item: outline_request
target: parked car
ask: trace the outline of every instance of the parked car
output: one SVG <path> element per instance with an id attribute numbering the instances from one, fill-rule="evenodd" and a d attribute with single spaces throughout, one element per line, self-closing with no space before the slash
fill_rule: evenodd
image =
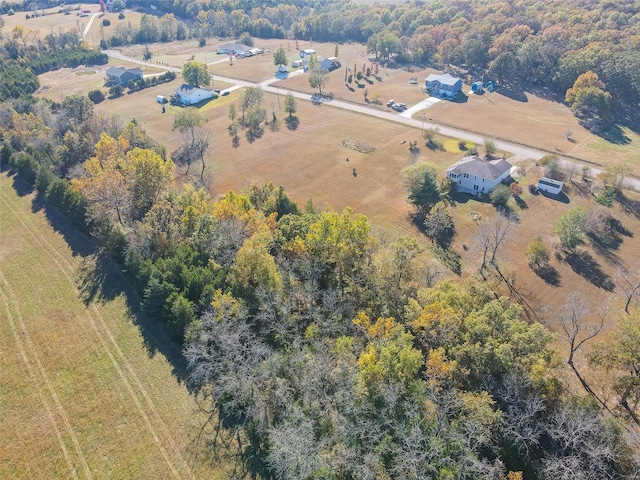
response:
<path id="1" fill-rule="evenodd" d="M 214 92 L 218 94 L 222 93 L 221 92 L 221 90 L 219 89 L 214 89 Z"/>
<path id="2" fill-rule="evenodd" d="M 390 107 L 395 104 L 394 100 L 389 100 L 387 103 L 387 107 Z"/>
<path id="3" fill-rule="evenodd" d="M 226 96 L 229 95 L 230 92 L 226 90 L 224 91 L 222 91 L 220 95 L 222 96 Z"/>

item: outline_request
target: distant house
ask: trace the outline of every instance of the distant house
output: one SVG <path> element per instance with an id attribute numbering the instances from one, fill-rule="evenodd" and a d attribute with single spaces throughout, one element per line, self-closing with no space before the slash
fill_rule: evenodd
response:
<path id="1" fill-rule="evenodd" d="M 141 68 L 131 68 L 129 69 L 121 67 L 112 67 L 114 66 L 108 68 L 106 72 L 107 79 L 107 85 L 125 85 L 132 81 L 138 80 L 143 78 L 143 74 Z"/>
<path id="2" fill-rule="evenodd" d="M 217 53 L 222 54 L 244 55 L 248 53 L 254 48 L 240 43 L 227 43 L 222 45 L 218 48 Z"/>
<path id="3" fill-rule="evenodd" d="M 303 58 L 307 56 L 310 56 L 317 53 L 316 52 L 314 49 L 306 49 L 300 51 L 300 57 Z"/>
<path id="4" fill-rule="evenodd" d="M 462 80 L 449 74 L 430 74 L 425 81 L 425 87 L 429 93 L 435 96 L 445 96 L 452 97 L 462 90 Z"/>
<path id="5" fill-rule="evenodd" d="M 337 57 L 327 57 L 329 58 L 322 59 L 319 64 L 321 69 L 325 69 L 328 71 L 332 71 L 341 67 L 341 63 Z"/>
<path id="6" fill-rule="evenodd" d="M 188 85 L 189 84 L 182 84 L 175 92 L 175 96 L 180 104 L 180 105 L 187 106 L 196 104 L 204 100 L 208 99 L 213 98 L 213 92 L 210 90 Z"/>
<path id="7" fill-rule="evenodd" d="M 476 155 L 463 158 L 451 166 L 446 171 L 447 177 L 456 185 L 456 189 L 460 192 L 469 193 L 476 195 L 483 193 L 488 194 L 498 185 L 506 179 L 510 174 L 512 167 L 510 163 L 503 159 L 488 161 L 484 161 Z"/>
<path id="8" fill-rule="evenodd" d="M 545 177 L 539 179 L 537 186 L 538 190 L 553 194 L 553 195 L 557 195 L 561 193 L 563 186 L 563 182 L 558 181 Z"/>

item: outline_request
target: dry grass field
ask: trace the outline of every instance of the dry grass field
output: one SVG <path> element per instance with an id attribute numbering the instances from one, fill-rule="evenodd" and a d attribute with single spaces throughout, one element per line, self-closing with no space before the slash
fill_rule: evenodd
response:
<path id="1" fill-rule="evenodd" d="M 96 263 L 92 245 L 53 213 L 39 209 L 32 193 L 2 172 L 0 176 L 0 382 L 0 428 L 3 437 L 0 452 L 0 479 L 95 478 L 185 478 L 231 478 L 231 462 L 221 447 L 222 457 L 213 465 L 207 463 L 205 454 L 195 456 L 205 443 L 196 441 L 199 429 L 205 418 L 183 383 L 184 369 L 174 348 L 153 325 L 131 313 L 132 298 L 120 289 L 124 282 L 107 262 Z"/>

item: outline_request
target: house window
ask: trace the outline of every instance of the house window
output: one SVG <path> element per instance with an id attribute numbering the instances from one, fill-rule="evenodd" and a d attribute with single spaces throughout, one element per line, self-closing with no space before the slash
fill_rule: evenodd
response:
<path id="1" fill-rule="evenodd" d="M 482 180 L 483 184 L 485 181 L 484 177 Z"/>
<path id="2" fill-rule="evenodd" d="M 477 191 L 479 189 L 478 185 L 474 185 L 473 188 L 473 189 Z"/>
<path id="3" fill-rule="evenodd" d="M 469 176 L 469 174 L 468 173 L 464 173 L 464 178 L 468 178 Z"/>
<path id="4" fill-rule="evenodd" d="M 462 184 L 462 180 L 459 180 L 458 184 L 459 182 L 460 186 Z"/>

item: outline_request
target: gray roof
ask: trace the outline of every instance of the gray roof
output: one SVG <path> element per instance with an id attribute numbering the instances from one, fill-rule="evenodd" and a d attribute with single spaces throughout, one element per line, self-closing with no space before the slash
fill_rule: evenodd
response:
<path id="1" fill-rule="evenodd" d="M 457 174 L 464 174 L 464 173 L 489 180 L 496 180 L 509 171 L 513 167 L 510 163 L 503 159 L 499 159 L 490 161 L 485 161 L 476 155 L 473 156 L 465 157 L 454 164 L 447 169 L 447 173 L 451 172 Z"/>
<path id="2" fill-rule="evenodd" d="M 176 93 L 180 93 L 185 95 L 189 95 L 198 91 L 201 91 L 210 92 L 210 90 L 203 89 L 199 87 L 193 86 L 186 84 L 182 84 L 176 91 Z"/>
<path id="3" fill-rule="evenodd" d="M 227 43 L 220 46 L 219 49 L 224 49 L 232 51 L 250 51 L 253 47 L 248 46 L 240 43 Z"/>
<path id="4" fill-rule="evenodd" d="M 140 68 L 136 67 L 128 69 L 122 67 L 118 67 L 112 66 L 107 69 L 106 74 L 109 76 L 114 76 L 119 77 L 128 72 L 134 75 L 142 75 L 142 71 Z"/>
<path id="5" fill-rule="evenodd" d="M 454 86 L 460 79 L 449 74 L 445 73 L 446 74 L 430 74 L 426 79 L 427 82 L 438 81 L 440 84 Z"/>

